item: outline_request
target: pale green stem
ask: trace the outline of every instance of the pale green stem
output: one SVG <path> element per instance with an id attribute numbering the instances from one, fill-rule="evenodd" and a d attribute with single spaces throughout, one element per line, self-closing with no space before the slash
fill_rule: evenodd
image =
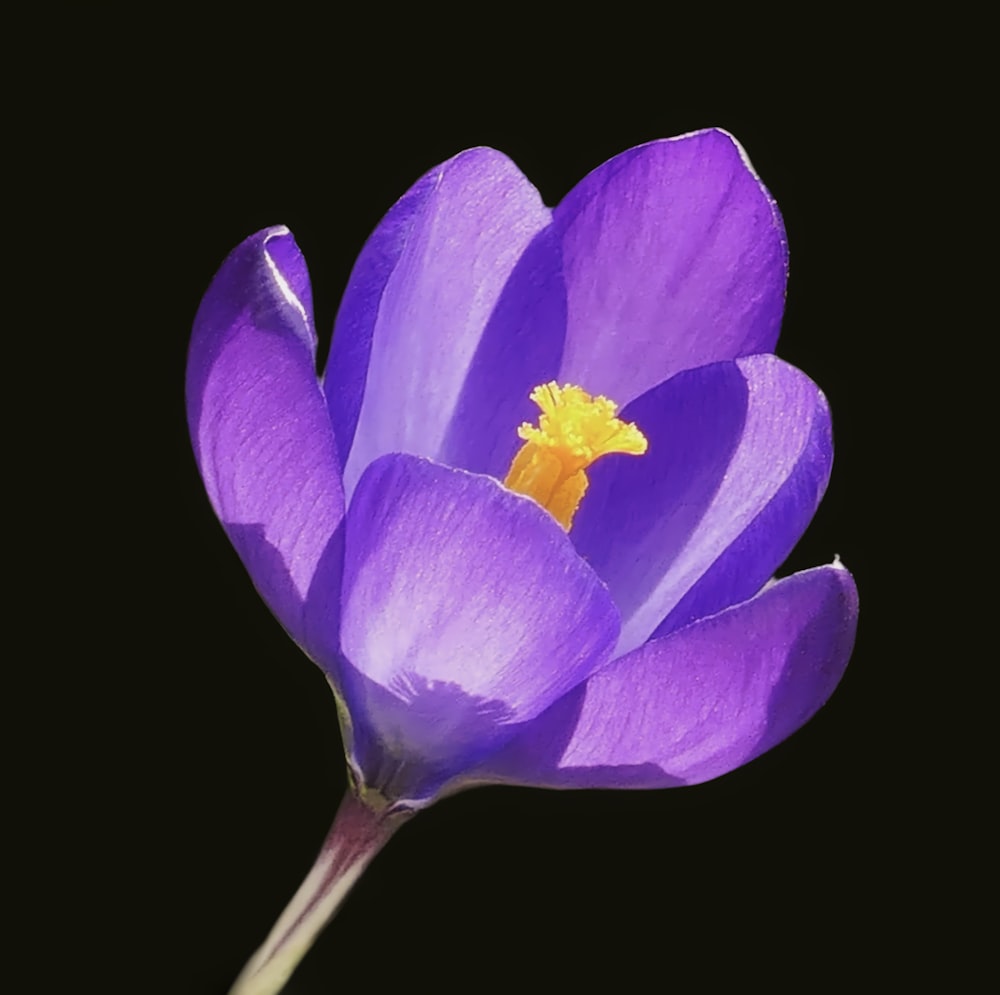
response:
<path id="1" fill-rule="evenodd" d="M 366 806 L 349 789 L 343 800 L 314 866 L 273 928 L 267 939 L 250 960 L 230 991 L 230 995 L 274 995 L 281 990 L 322 929 L 330 920 L 363 870 L 409 815 L 383 807 L 378 811 Z"/>

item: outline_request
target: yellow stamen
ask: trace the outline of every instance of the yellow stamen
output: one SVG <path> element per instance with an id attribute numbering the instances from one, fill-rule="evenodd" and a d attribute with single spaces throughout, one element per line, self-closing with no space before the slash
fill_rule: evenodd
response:
<path id="1" fill-rule="evenodd" d="M 603 396 L 593 397 L 578 386 L 550 383 L 537 386 L 529 396 L 542 410 L 537 427 L 525 422 L 518 428 L 518 436 L 526 441 L 515 457 L 504 483 L 507 488 L 530 497 L 548 511 L 568 531 L 588 485 L 585 469 L 601 456 L 612 453 L 640 455 L 646 452 L 648 445 L 646 438 L 634 423 L 624 423 L 616 417 L 617 404 Z"/>

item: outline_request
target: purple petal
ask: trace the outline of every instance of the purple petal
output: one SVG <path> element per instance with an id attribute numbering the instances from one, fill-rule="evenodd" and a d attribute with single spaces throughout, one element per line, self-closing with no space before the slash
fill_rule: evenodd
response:
<path id="1" fill-rule="evenodd" d="M 558 256 L 552 234 L 535 241 L 550 225 L 550 213 L 535 190 L 511 161 L 496 151 L 479 148 L 462 153 L 429 173 L 395 206 L 370 239 L 358 261 L 339 311 L 325 386 L 340 443 L 352 442 L 344 476 L 349 494 L 368 464 L 383 453 L 401 451 L 436 458 L 456 458 L 447 450 L 492 447 L 498 432 L 484 433 L 483 426 L 502 422 L 505 434 L 513 438 L 531 386 L 557 370 L 564 328 L 561 284 L 558 279 Z M 456 443 L 451 421 L 461 403 L 464 421 Z M 472 370 L 486 389 L 463 390 Z M 489 463 L 489 451 L 461 463 Z"/>
<path id="2" fill-rule="evenodd" d="M 752 760 L 794 733 L 826 702 L 840 680 L 852 650 L 857 618 L 857 594 L 851 575 L 837 564 L 800 573 L 775 583 L 754 599 L 649 643 L 601 670 L 534 722 L 468 778 L 472 781 L 501 781 L 550 787 L 653 788 L 692 784 L 715 778 Z"/>
<path id="3" fill-rule="evenodd" d="M 622 153 L 588 175 L 554 211 L 554 222 L 561 233 L 568 300 L 568 332 L 560 379 L 606 395 L 623 405 L 679 371 L 716 361 L 772 350 L 777 340 L 784 303 L 787 263 L 785 235 L 778 209 L 752 169 L 740 145 L 724 131 L 710 130 L 644 145 Z"/>
<path id="4" fill-rule="evenodd" d="M 392 207 L 366 242 L 353 268 L 336 317 L 333 338 L 324 376 L 325 392 L 340 454 L 349 454 L 352 445 L 364 391 L 379 304 L 387 283 L 400 260 L 414 231 L 433 196 L 438 171 L 432 171 L 424 176 Z"/>
<path id="5" fill-rule="evenodd" d="M 649 451 L 639 458 L 610 457 L 594 466 L 591 484 L 571 533 L 578 550 L 608 585 L 622 616 L 622 632 L 616 652 L 618 656 L 641 645 L 668 619 L 658 634 L 752 596 L 773 573 L 810 522 L 828 481 L 832 458 L 829 413 L 823 393 L 804 374 L 773 356 L 762 355 L 686 371 L 648 392 L 625 409 L 621 417 L 636 421 L 649 440 Z"/>
<path id="6" fill-rule="evenodd" d="M 229 255 L 206 293 L 195 320 L 187 371 L 187 401 L 189 426 L 196 457 L 212 505 L 245 564 L 253 582 L 284 626 L 300 641 L 307 642 L 303 609 L 321 561 L 344 513 L 344 500 L 333 434 L 315 370 L 315 346 L 310 289 L 305 263 L 288 229 L 278 226 L 252 235 Z"/>
<path id="7" fill-rule="evenodd" d="M 551 517 L 531 501 L 507 491 L 491 478 L 455 470 L 418 458 L 396 454 L 378 459 L 363 475 L 350 506 L 346 527 L 341 639 L 345 662 L 344 694 L 354 729 L 365 740 L 353 750 L 369 779 L 387 764 L 404 764 L 412 781 L 414 767 L 455 772 L 512 734 L 514 724 L 532 718 L 608 659 L 618 631 L 618 615 L 606 590 Z M 408 790 L 397 781 L 392 791 Z"/>

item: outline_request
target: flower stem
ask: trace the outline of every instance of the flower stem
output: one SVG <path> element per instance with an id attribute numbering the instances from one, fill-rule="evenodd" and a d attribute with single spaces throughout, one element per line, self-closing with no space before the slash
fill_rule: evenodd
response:
<path id="1" fill-rule="evenodd" d="M 265 942 L 249 961 L 231 989 L 229 995 L 274 995 L 281 990 L 324 926 L 331 920 L 349 891 L 367 865 L 385 844 L 409 814 L 382 807 L 376 810 L 367 806 L 349 789 L 343 799 L 313 867 L 271 931 Z"/>

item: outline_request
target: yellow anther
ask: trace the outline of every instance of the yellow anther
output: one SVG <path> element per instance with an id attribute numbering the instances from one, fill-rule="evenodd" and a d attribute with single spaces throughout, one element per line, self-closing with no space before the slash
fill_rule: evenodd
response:
<path id="1" fill-rule="evenodd" d="M 507 488 L 530 497 L 548 511 L 568 531 L 588 485 L 585 469 L 600 457 L 612 453 L 640 455 L 646 452 L 648 445 L 646 438 L 634 423 L 625 423 L 616 417 L 617 404 L 603 396 L 593 397 L 578 386 L 550 383 L 537 386 L 529 395 L 542 411 L 537 427 L 525 422 L 518 428 L 518 436 L 526 441 L 515 457 L 504 483 Z"/>

